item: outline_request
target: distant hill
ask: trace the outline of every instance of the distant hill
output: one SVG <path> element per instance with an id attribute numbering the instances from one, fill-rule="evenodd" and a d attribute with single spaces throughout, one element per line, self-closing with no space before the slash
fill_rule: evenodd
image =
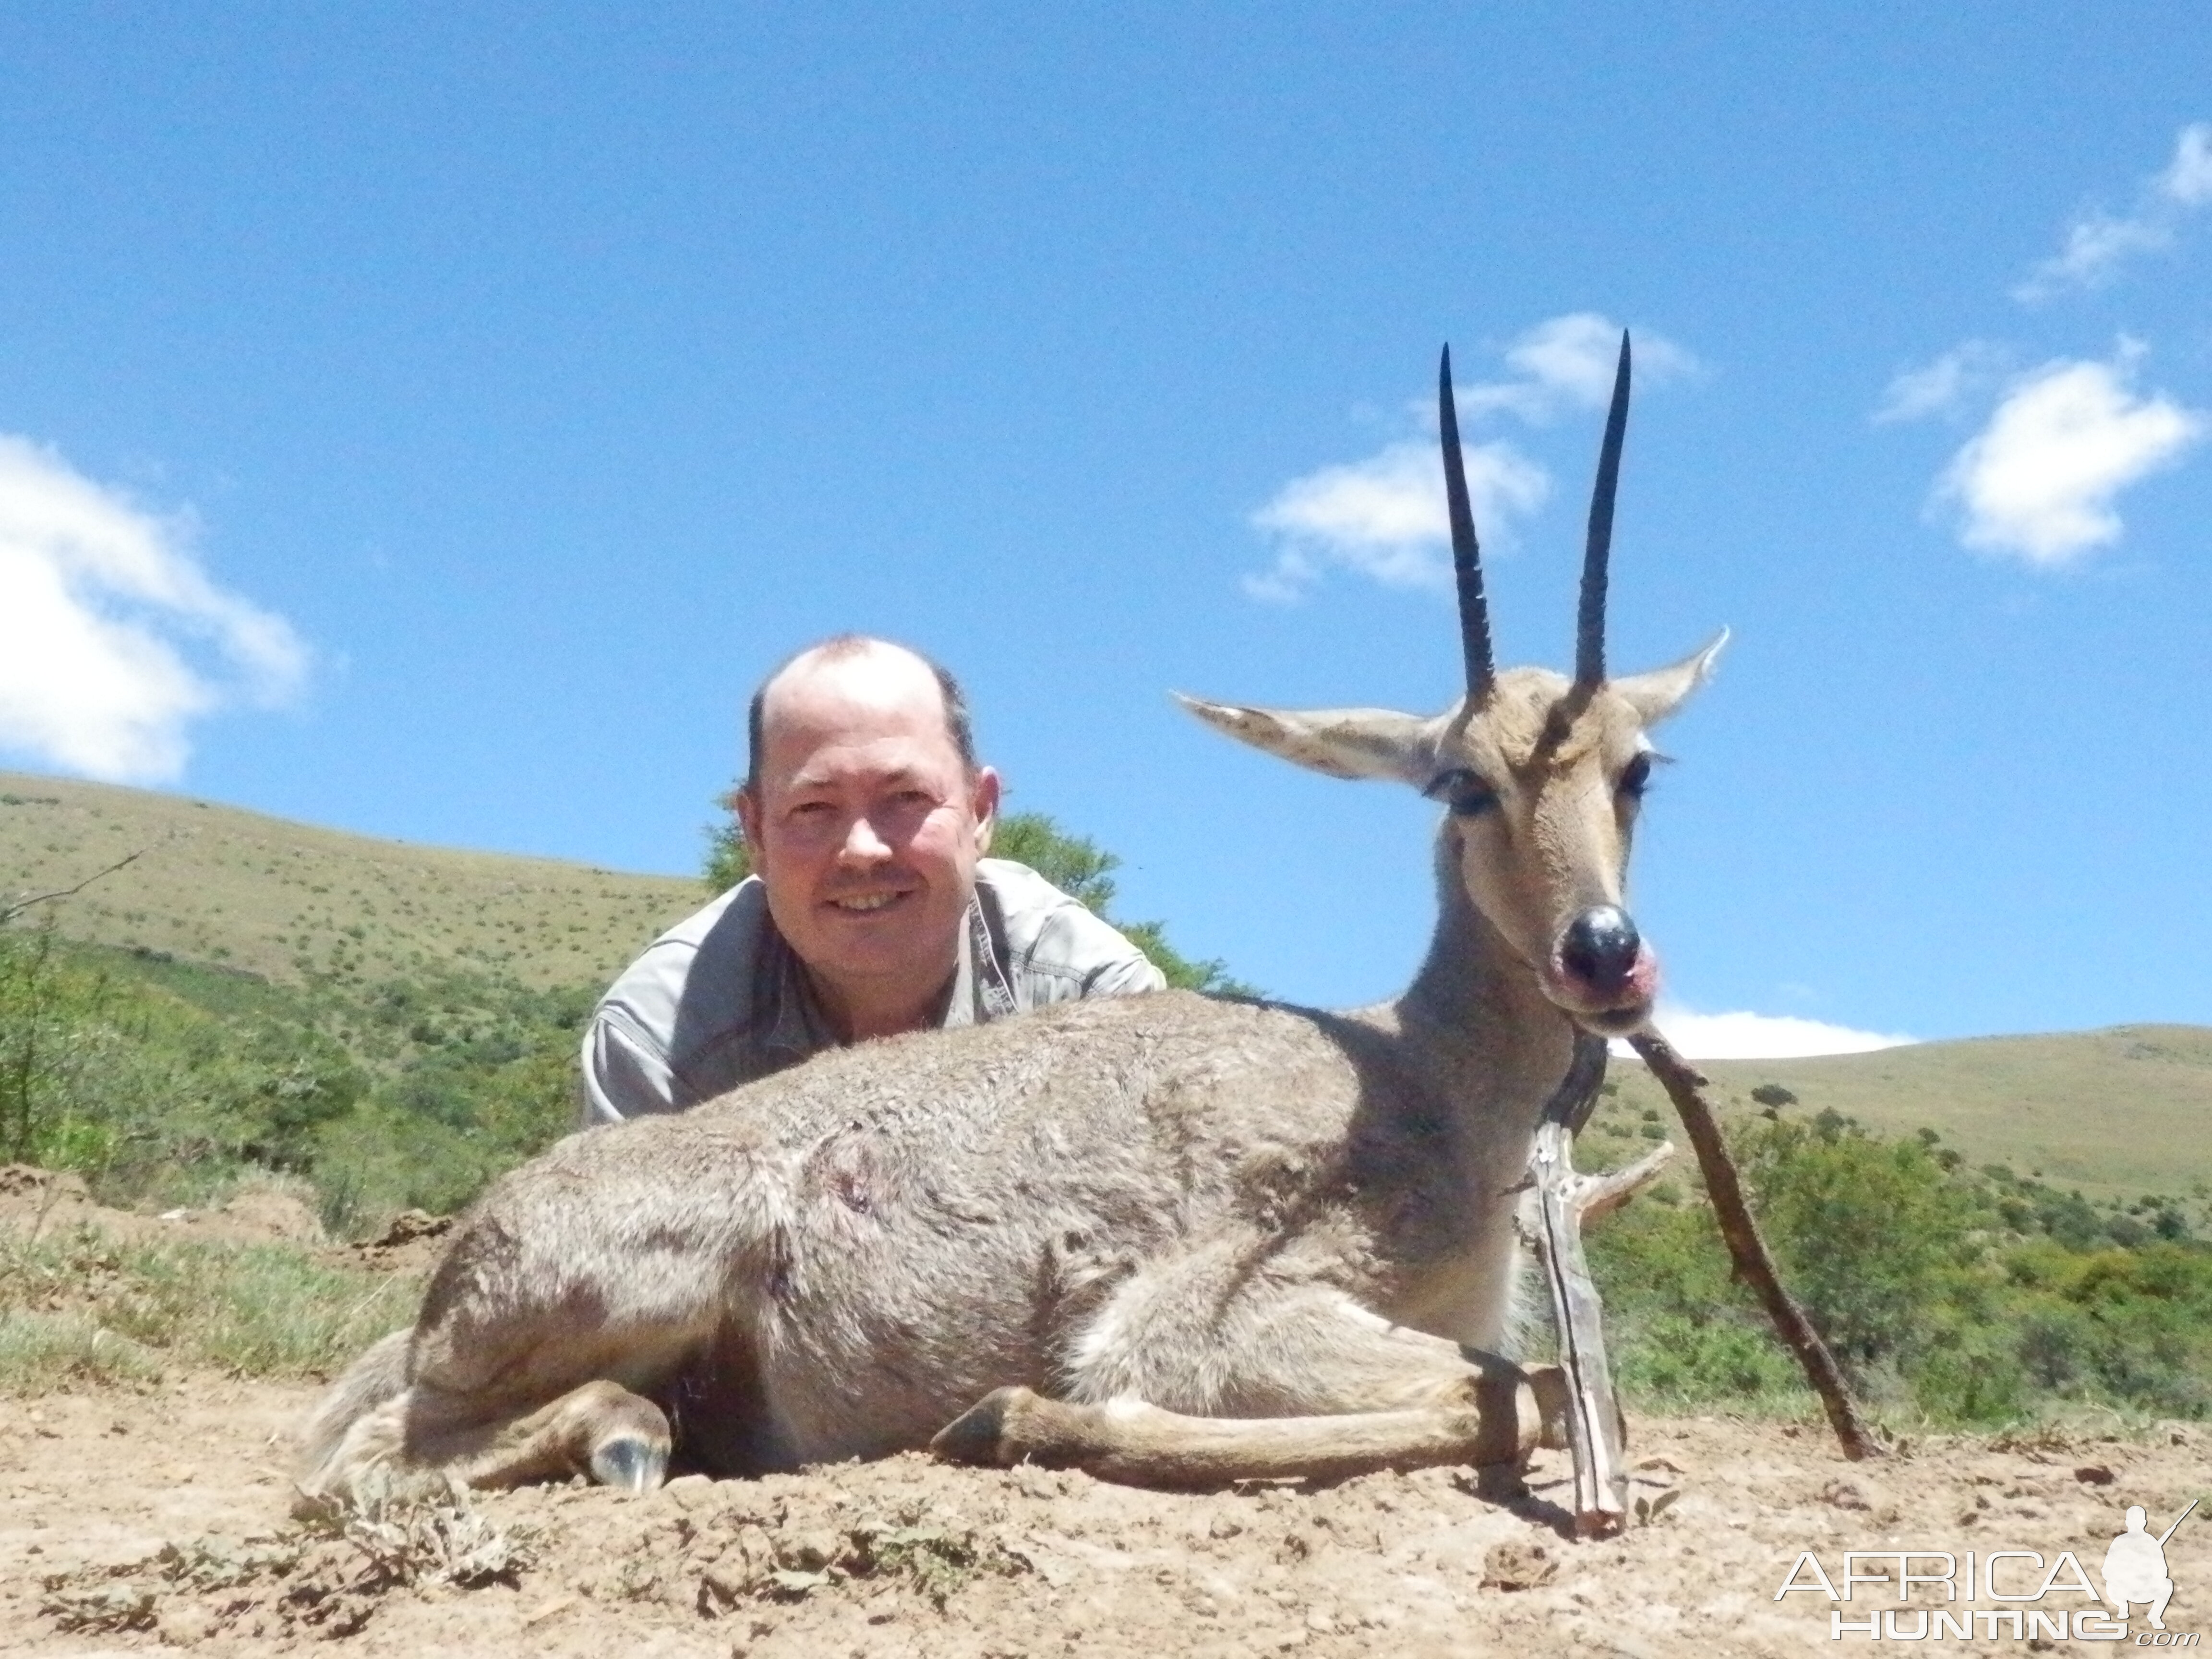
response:
<path id="1" fill-rule="evenodd" d="M 1808 1116 L 1831 1109 L 1891 1136 L 1930 1127 L 1976 1166 L 1994 1163 L 2094 1198 L 2195 1192 L 2201 1200 L 2212 1184 L 2212 1027 L 2135 1024 L 2078 1034 L 1988 1037 L 1921 1044 L 1863 1054 L 1785 1060 L 1699 1061 L 1724 1112 L 1757 1113 L 1751 1091 L 1775 1084 L 1797 1097 L 1785 1114 Z M 1639 1063 L 1615 1061 L 1608 1074 L 1620 1087 L 1609 1109 L 1635 1115 L 1656 1107 L 1671 1124 L 1671 1108 Z"/>
<path id="2" fill-rule="evenodd" d="M 452 967 L 504 975 L 533 987 L 603 985 L 661 930 L 704 902 L 700 884 L 684 878 L 628 874 L 554 860 L 417 846 L 307 826 L 186 797 L 0 771 L 0 901 L 66 887 L 136 849 L 143 856 L 60 907 L 59 927 L 73 938 L 240 969 L 282 983 L 338 969 L 372 981 Z"/>
<path id="3" fill-rule="evenodd" d="M 625 874 L 552 860 L 408 845 L 297 824 L 196 799 L 120 787 L 0 772 L 0 899 L 66 886 L 135 848 L 142 859 L 60 908 L 62 931 L 79 939 L 246 970 L 283 984 L 337 970 L 357 983 L 453 968 L 504 975 L 536 988 L 602 986 L 656 933 L 702 902 L 700 884 L 683 878 Z M 1995 1163 L 2095 1198 L 2182 1193 L 2212 1185 L 2212 1027 L 2129 1026 L 2080 1034 L 1981 1038 L 1817 1059 L 1705 1062 L 1725 1110 L 1753 1114 L 1753 1088 L 1775 1083 L 1797 1097 L 1791 1115 L 1836 1110 L 1888 1134 L 1932 1127 L 1975 1165 Z M 1632 1134 L 1649 1109 L 1680 1139 L 1662 1097 L 1638 1064 L 1616 1062 L 1604 1119 Z"/>

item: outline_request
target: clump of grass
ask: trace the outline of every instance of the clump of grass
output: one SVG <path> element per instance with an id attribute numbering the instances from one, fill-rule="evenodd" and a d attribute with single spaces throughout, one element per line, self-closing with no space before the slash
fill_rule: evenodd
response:
<path id="1" fill-rule="evenodd" d="M 75 1313 L 42 1313 L 10 1310 L 0 1311 L 0 1390 L 15 1395 L 49 1391 L 72 1383 L 126 1384 L 152 1381 L 161 1374 L 158 1358 L 137 1343 L 121 1337 L 94 1319 Z"/>
<path id="2" fill-rule="evenodd" d="M 33 1243 L 0 1238 L 0 1386 L 17 1394 L 48 1391 L 76 1381 L 128 1382 L 157 1376 L 165 1363 L 252 1376 L 291 1377 L 327 1375 L 411 1314 L 420 1285 L 412 1279 L 330 1266 L 295 1246 L 200 1242 L 122 1243 L 88 1227 L 59 1238 Z"/>

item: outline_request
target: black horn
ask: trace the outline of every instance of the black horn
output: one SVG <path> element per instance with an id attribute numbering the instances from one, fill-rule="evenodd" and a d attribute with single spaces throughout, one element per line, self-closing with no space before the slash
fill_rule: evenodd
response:
<path id="1" fill-rule="evenodd" d="M 1607 568 L 1620 458 L 1630 397 L 1631 349 L 1628 333 L 1624 331 L 1590 511 L 1578 617 L 1576 684 L 1593 687 L 1605 680 L 1604 624 L 1608 579 Z"/>
<path id="2" fill-rule="evenodd" d="M 1480 550 L 1471 509 L 1457 423 L 1448 344 L 1443 351 L 1439 375 L 1439 412 L 1441 437 L 1469 706 L 1481 701 L 1489 690 L 1495 673 L 1480 561 Z"/>

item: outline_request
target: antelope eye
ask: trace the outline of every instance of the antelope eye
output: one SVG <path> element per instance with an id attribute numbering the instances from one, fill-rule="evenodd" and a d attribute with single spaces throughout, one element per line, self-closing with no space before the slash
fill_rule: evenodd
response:
<path id="1" fill-rule="evenodd" d="M 1652 768 L 1652 757 L 1647 752 L 1638 752 L 1623 770 L 1617 785 L 1619 793 L 1633 799 L 1642 798 L 1649 787 Z"/>
<path id="2" fill-rule="evenodd" d="M 1431 799 L 1443 800 L 1456 816 L 1471 817 L 1492 810 L 1498 805 L 1498 795 L 1473 769 L 1455 769 L 1440 774 L 1424 792 Z"/>

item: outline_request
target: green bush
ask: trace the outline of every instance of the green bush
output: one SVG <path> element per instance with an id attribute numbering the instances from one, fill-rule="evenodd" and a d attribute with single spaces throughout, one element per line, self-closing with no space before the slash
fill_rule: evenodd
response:
<path id="1" fill-rule="evenodd" d="M 0 929 L 0 1158 L 76 1170 L 108 1202 L 204 1203 L 256 1170 L 291 1172 L 315 1183 L 326 1225 L 339 1232 L 373 1225 L 398 1208 L 458 1208 L 500 1171 L 532 1154 L 573 1126 L 576 1043 L 592 991 L 539 992 L 489 975 L 449 973 L 363 988 L 328 976 L 291 988 L 167 960 L 75 945 L 46 930 Z"/>
<path id="2" fill-rule="evenodd" d="M 1750 1200 L 1784 1279 L 1863 1396 L 1941 1425 L 2002 1424 L 2062 1405 L 2094 1404 L 2167 1416 L 2212 1416 L 2212 1248 L 2145 1228 L 2128 1244 L 2076 1194 L 2062 1194 L 1997 1165 L 1971 1172 L 1926 1133 L 1890 1141 L 1830 1113 L 1806 1123 L 1756 1120 L 1731 1137 Z M 1735 1282 L 1710 1209 L 1701 1200 L 1674 1207 L 1640 1200 L 1592 1234 L 1589 1247 L 1614 1338 L 1618 1379 L 1627 1395 L 1655 1406 L 1725 1401 L 1760 1409 L 1802 1409 L 1802 1381 L 1749 1292 Z"/>

